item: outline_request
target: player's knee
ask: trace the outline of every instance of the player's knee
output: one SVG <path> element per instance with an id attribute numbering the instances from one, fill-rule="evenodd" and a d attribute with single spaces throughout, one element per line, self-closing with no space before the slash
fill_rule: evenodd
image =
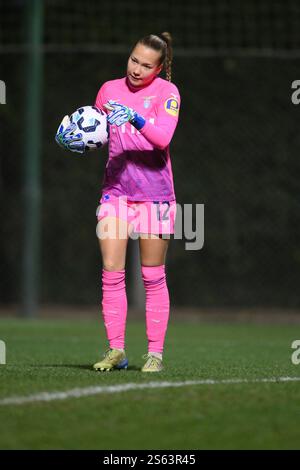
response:
<path id="1" fill-rule="evenodd" d="M 125 269 L 125 267 L 124 263 L 118 262 L 113 261 L 115 260 L 106 260 L 103 264 L 103 268 L 107 271 L 113 272 L 114 271 L 119 271 Z"/>

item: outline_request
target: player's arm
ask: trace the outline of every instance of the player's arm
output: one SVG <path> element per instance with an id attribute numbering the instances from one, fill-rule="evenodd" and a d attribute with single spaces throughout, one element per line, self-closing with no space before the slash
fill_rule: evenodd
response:
<path id="1" fill-rule="evenodd" d="M 169 94 L 161 100 L 158 111 L 155 125 L 146 120 L 146 119 L 131 108 L 113 101 L 108 101 L 108 103 L 104 103 L 104 105 L 109 112 L 107 120 L 111 124 L 119 126 L 129 121 L 151 144 L 158 148 L 163 149 L 168 146 L 172 138 L 177 125 L 180 102 L 179 94 L 175 95 Z"/>
<path id="2" fill-rule="evenodd" d="M 180 106 L 180 100 L 179 93 L 175 96 L 169 94 L 168 96 L 163 98 L 160 103 L 158 109 L 157 115 L 155 119 L 155 125 L 148 121 L 146 121 L 144 126 L 140 130 L 141 133 L 151 144 L 160 149 L 166 148 L 170 143 L 174 134 L 178 121 L 179 110 Z"/>

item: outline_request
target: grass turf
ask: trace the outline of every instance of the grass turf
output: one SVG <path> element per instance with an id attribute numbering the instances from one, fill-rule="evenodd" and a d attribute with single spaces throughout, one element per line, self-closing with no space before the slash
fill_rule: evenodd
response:
<path id="1" fill-rule="evenodd" d="M 0 449 L 223 449 L 300 449 L 299 411 L 300 407 L 300 382 L 270 383 L 250 383 L 194 385 L 179 388 L 148 389 L 55 401 L 49 403 L 41 402 L 20 405 L 0 406 Z M 164 360 L 165 370 L 159 374 L 141 374 L 140 369 L 144 362 L 141 356 L 146 352 L 145 323 L 128 321 L 127 330 L 127 353 L 129 361 L 129 370 L 106 373 L 95 373 L 90 366 L 99 358 L 107 346 L 101 321 L 72 320 L 68 321 L 42 321 L 0 320 L 0 338 L 7 343 L 7 365 L 0 365 L 0 398 L 28 395 L 40 392 L 63 391 L 82 387 L 131 383 L 146 383 L 150 381 L 179 381 L 209 379 L 220 380 L 233 378 L 250 380 L 271 377 L 300 376 L 300 367 L 291 363 L 291 343 L 300 336 L 294 326 L 278 325 L 182 323 L 171 320 L 166 341 Z"/>

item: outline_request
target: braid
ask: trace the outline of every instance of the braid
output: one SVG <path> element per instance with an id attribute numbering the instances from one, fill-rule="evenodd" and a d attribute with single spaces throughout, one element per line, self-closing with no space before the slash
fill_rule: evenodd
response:
<path id="1" fill-rule="evenodd" d="M 166 61 L 166 77 L 167 81 L 171 82 L 172 76 L 172 68 L 171 66 L 172 62 L 171 60 L 167 58 Z"/>
<path id="2" fill-rule="evenodd" d="M 172 61 L 173 57 L 172 44 L 172 39 L 171 34 L 167 32 L 164 32 L 159 36 L 165 41 L 166 45 L 166 51 L 164 63 L 165 66 L 166 78 L 169 81 L 171 81 L 172 75 Z"/>

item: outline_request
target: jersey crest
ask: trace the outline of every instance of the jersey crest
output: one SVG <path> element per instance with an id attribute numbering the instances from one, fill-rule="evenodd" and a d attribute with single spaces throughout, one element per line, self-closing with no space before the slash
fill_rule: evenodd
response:
<path id="1" fill-rule="evenodd" d="M 146 97 L 142 98 L 144 99 L 144 108 L 147 109 L 150 107 L 151 103 L 151 99 L 155 98 L 157 96 L 148 96 L 150 97 Z"/>

